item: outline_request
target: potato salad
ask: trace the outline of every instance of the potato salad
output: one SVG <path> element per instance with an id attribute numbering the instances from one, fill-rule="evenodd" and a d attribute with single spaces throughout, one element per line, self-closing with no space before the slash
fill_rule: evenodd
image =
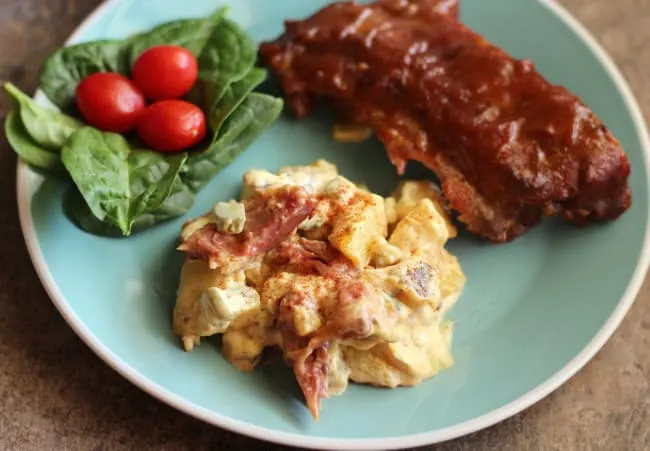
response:
<path id="1" fill-rule="evenodd" d="M 223 355 L 241 371 L 253 370 L 267 347 L 278 347 L 293 370 L 312 415 L 318 420 L 321 399 L 344 392 L 350 381 L 386 387 L 414 386 L 453 364 L 451 352 L 452 325 L 444 315 L 460 296 L 466 280 L 457 259 L 444 248 L 447 241 L 457 235 L 434 184 L 427 181 L 403 181 L 387 199 L 373 193 L 340 175 L 336 167 L 323 159 L 308 165 L 281 168 L 277 173 L 253 169 L 244 174 L 240 199 L 217 203 L 209 212 L 183 225 L 179 249 L 186 254 L 172 323 L 187 352 L 200 344 L 201 337 L 223 334 Z"/>

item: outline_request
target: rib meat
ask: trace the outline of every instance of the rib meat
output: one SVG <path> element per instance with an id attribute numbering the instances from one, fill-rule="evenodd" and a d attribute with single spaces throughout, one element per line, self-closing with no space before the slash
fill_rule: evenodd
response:
<path id="1" fill-rule="evenodd" d="M 349 1 L 331 4 L 303 21 L 286 21 L 284 35 L 259 47 L 261 60 L 278 76 L 288 105 L 297 117 L 307 116 L 317 98 L 326 98 L 347 121 L 370 126 L 385 145 L 388 155 L 401 175 L 409 159 L 422 162 L 438 176 L 443 193 L 460 221 L 472 232 L 496 242 L 510 241 L 539 223 L 542 217 L 558 213 L 578 224 L 618 217 L 630 207 L 631 195 L 627 180 L 630 172 L 629 161 L 619 143 L 593 112 L 572 93 L 543 79 L 529 60 L 516 60 L 456 20 L 457 1 L 423 0 L 380 0 L 368 6 Z"/>

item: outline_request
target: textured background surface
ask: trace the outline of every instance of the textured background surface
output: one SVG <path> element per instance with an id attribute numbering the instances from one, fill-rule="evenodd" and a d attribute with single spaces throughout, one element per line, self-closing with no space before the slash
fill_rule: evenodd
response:
<path id="1" fill-rule="evenodd" d="M 0 233 L 4 241 L 0 256 L 0 449 L 33 450 L 52 449 L 244 449 L 267 450 L 283 448 L 230 434 L 199 422 L 160 403 L 128 383 L 101 361 L 78 339 L 56 311 L 39 283 L 24 246 L 17 217 L 15 194 L 15 157 L 2 138 L 0 145 Z M 425 449 L 438 451 L 465 450 L 650 450 L 650 283 L 646 283 L 629 315 L 612 339 L 589 365 L 558 391 L 525 412 L 492 428 L 461 439 Z M 78 24 L 101 1 L 95 0 L 0 0 L 0 81 L 10 80 L 29 93 L 36 88 L 38 69 L 50 51 L 62 43 Z M 591 30 L 619 64 L 638 98 L 647 118 L 650 111 L 650 0 L 562 0 L 564 4 Z M 3 95 L 0 99 L 0 119 L 4 120 L 8 105 Z"/>

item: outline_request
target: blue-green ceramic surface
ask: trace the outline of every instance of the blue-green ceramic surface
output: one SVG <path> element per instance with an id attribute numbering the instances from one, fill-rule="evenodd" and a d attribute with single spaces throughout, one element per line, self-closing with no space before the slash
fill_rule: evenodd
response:
<path id="1" fill-rule="evenodd" d="M 461 435 L 502 420 L 546 395 L 586 363 L 611 334 L 631 304 L 645 272 L 647 257 L 648 202 L 647 139 L 636 104 L 610 61 L 576 23 L 559 7 L 533 0 L 462 0 L 462 21 L 517 57 L 532 59 L 545 76 L 577 93 L 602 119 L 623 144 L 631 160 L 633 207 L 617 222 L 580 229 L 552 219 L 509 245 L 490 245 L 463 234 L 448 246 L 459 258 L 468 278 L 466 290 L 451 314 L 455 322 L 454 367 L 416 387 L 391 390 L 352 385 L 344 395 L 324 401 L 320 420 L 316 424 L 308 413 L 290 371 L 280 363 L 247 374 L 238 372 L 222 357 L 218 340 L 207 340 L 193 353 L 184 353 L 171 329 L 171 316 L 182 256 L 174 249 L 182 222 L 205 211 L 216 201 L 236 196 L 243 172 L 254 166 L 274 170 L 282 165 L 308 163 L 323 157 L 337 164 L 344 175 L 386 195 L 399 180 L 378 142 L 339 145 L 330 139 L 330 119 L 326 113 L 301 122 L 285 116 L 201 192 L 193 209 L 184 217 L 126 239 L 101 238 L 82 233 L 63 216 L 61 205 L 62 184 L 52 180 L 43 181 L 21 164 L 19 168 L 19 200 L 26 239 L 39 274 L 58 308 L 77 332 L 109 364 L 145 390 L 188 413 L 215 424 L 261 438 L 302 446 L 345 449 L 402 447 L 425 444 Z M 204 15 L 230 2 L 230 15 L 258 39 L 272 38 L 281 32 L 284 19 L 305 17 L 328 2 L 320 0 L 111 0 L 99 9 L 71 39 L 78 41 L 125 36 L 171 19 Z M 408 173 L 425 177 L 427 172 L 412 164 Z"/>

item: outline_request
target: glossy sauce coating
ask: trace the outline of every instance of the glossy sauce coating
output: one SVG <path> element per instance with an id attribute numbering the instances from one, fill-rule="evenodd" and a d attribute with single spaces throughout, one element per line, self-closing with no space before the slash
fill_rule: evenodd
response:
<path id="1" fill-rule="evenodd" d="M 617 217 L 630 207 L 631 197 L 628 185 L 629 163 L 620 145 L 598 118 L 575 96 L 562 87 L 552 85 L 541 76 L 530 61 L 514 59 L 457 21 L 455 6 L 446 9 L 440 0 L 381 0 L 369 6 L 346 2 L 332 4 L 306 20 L 286 22 L 286 33 L 276 41 L 262 44 L 259 55 L 279 78 L 290 107 L 299 118 L 308 114 L 314 101 L 326 97 L 346 120 L 371 126 L 385 145 L 391 159 L 401 174 L 408 160 L 421 161 L 439 177 L 445 197 L 469 230 L 497 242 L 511 240 L 539 222 L 542 217 L 560 212 L 567 218 L 578 223 Z"/>

